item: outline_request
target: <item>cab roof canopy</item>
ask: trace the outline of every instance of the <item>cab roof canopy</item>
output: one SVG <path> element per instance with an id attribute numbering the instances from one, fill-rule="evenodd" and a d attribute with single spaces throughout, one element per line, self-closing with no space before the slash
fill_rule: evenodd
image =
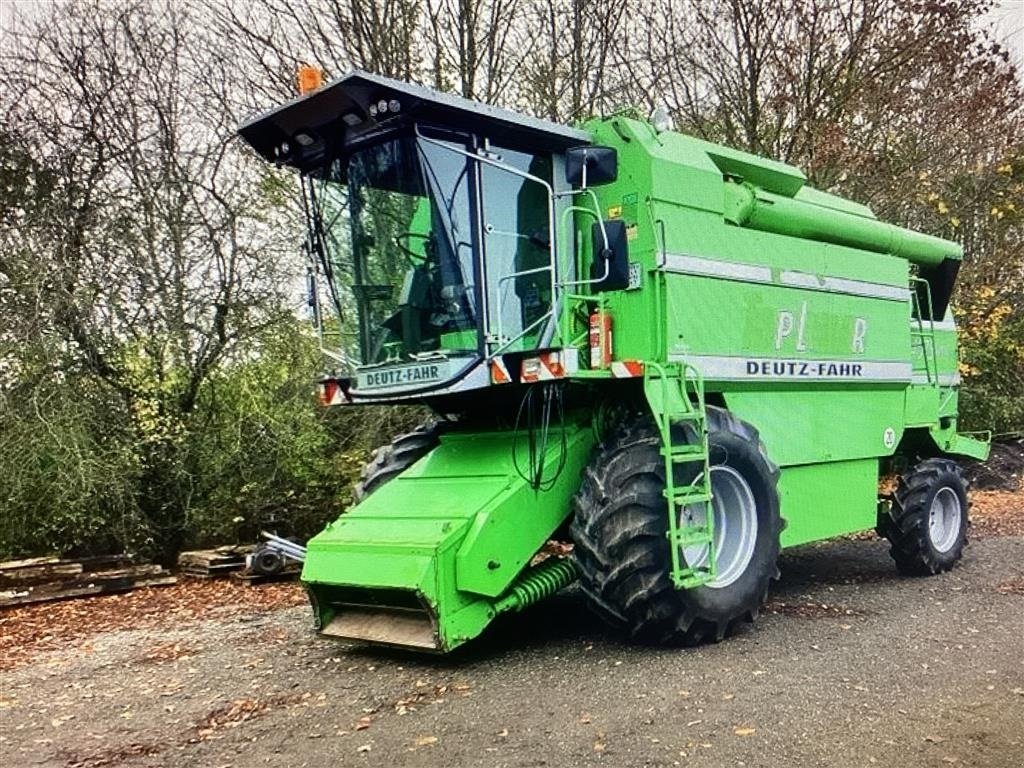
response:
<path id="1" fill-rule="evenodd" d="M 242 124 L 237 131 L 265 160 L 307 171 L 314 169 L 352 144 L 415 122 L 444 126 L 482 135 L 499 145 L 531 151 L 559 151 L 571 146 L 591 143 L 591 136 L 587 132 L 519 114 L 415 85 L 360 71 L 354 71 L 313 92 L 295 99 Z"/>

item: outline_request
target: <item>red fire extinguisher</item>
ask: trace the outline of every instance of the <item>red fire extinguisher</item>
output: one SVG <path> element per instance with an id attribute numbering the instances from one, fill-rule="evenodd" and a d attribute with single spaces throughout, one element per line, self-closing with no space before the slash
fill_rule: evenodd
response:
<path id="1" fill-rule="evenodd" d="M 594 311 L 589 317 L 589 331 L 590 365 L 591 369 L 605 369 L 610 366 L 612 358 L 612 317 L 607 311 L 601 312 Z"/>

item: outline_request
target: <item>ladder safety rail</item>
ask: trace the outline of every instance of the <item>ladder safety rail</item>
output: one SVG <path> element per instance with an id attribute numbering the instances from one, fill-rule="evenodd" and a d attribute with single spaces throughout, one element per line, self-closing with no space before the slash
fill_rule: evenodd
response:
<path id="1" fill-rule="evenodd" d="M 665 466 L 665 496 L 668 503 L 668 535 L 671 557 L 671 579 L 676 588 L 693 588 L 707 583 L 716 577 L 717 571 L 714 542 L 714 522 L 710 476 L 710 460 L 703 380 L 699 370 L 689 363 L 662 364 L 644 361 L 644 380 L 645 392 L 660 435 Z M 675 475 L 679 464 L 699 464 L 698 472 L 688 484 L 677 486 Z M 697 442 L 673 443 L 672 427 L 687 425 L 697 434 Z M 699 567 L 686 562 L 684 549 L 696 546 L 707 548 L 707 557 Z M 694 507 L 703 508 L 704 514 L 699 520 L 692 514 Z"/>
<path id="2" fill-rule="evenodd" d="M 935 386 L 938 382 L 938 372 L 937 349 L 935 339 L 935 320 L 933 316 L 930 286 L 927 281 L 917 277 L 910 277 L 911 286 L 923 285 L 928 309 L 928 319 L 926 328 L 922 309 L 917 290 L 911 289 L 912 307 L 915 315 L 914 319 L 916 327 L 911 329 L 912 340 L 916 339 L 920 344 L 923 356 L 925 373 L 928 384 Z M 929 361 L 929 350 L 931 356 Z"/>

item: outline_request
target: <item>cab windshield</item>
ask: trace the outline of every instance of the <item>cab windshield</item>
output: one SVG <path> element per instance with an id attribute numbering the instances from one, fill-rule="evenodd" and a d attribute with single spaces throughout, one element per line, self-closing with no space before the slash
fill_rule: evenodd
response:
<path id="1" fill-rule="evenodd" d="M 466 146 L 456 142 L 400 137 L 362 149 L 330 165 L 320 177 L 311 179 L 313 233 L 321 251 L 334 302 L 339 313 L 344 353 L 364 365 L 420 358 L 432 354 L 467 354 L 478 352 L 476 292 L 471 206 L 471 160 L 459 152 Z"/>
<path id="2" fill-rule="evenodd" d="M 343 358 L 363 367 L 442 356 L 455 357 L 489 353 L 533 349 L 541 340 L 552 316 L 550 156 L 490 146 L 473 154 L 471 140 L 438 131 L 437 135 L 400 136 L 360 149 L 332 163 L 309 179 L 311 233 L 338 317 L 331 335 L 340 336 Z"/>

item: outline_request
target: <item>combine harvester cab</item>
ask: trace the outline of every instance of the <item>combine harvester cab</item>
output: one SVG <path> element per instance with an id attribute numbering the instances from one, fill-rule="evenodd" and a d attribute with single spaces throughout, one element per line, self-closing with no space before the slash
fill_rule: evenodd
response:
<path id="1" fill-rule="evenodd" d="M 240 133 L 265 160 L 300 171 L 309 229 L 310 305 L 329 366 L 319 385 L 325 406 L 426 405 L 438 420 L 378 450 L 362 476 L 355 504 L 309 542 L 303 575 L 322 634 L 421 650 L 448 651 L 479 635 L 497 615 L 527 607 L 579 578 L 584 598 L 597 613 L 633 640 L 663 643 L 719 639 L 756 616 L 775 577 L 780 548 L 872 528 L 890 539 L 897 566 L 906 573 L 939 573 L 956 565 L 966 541 L 968 497 L 953 455 L 987 456 L 987 438 L 959 432 L 956 332 L 949 306 L 962 251 L 956 243 L 878 221 L 867 207 L 814 189 L 794 167 L 663 130 L 629 112 L 568 128 L 357 71 L 242 125 Z M 574 543 L 572 557 L 543 557 L 544 543 L 555 536 Z M 894 494 L 879 497 L 879 477 L 901 475 Z"/>

